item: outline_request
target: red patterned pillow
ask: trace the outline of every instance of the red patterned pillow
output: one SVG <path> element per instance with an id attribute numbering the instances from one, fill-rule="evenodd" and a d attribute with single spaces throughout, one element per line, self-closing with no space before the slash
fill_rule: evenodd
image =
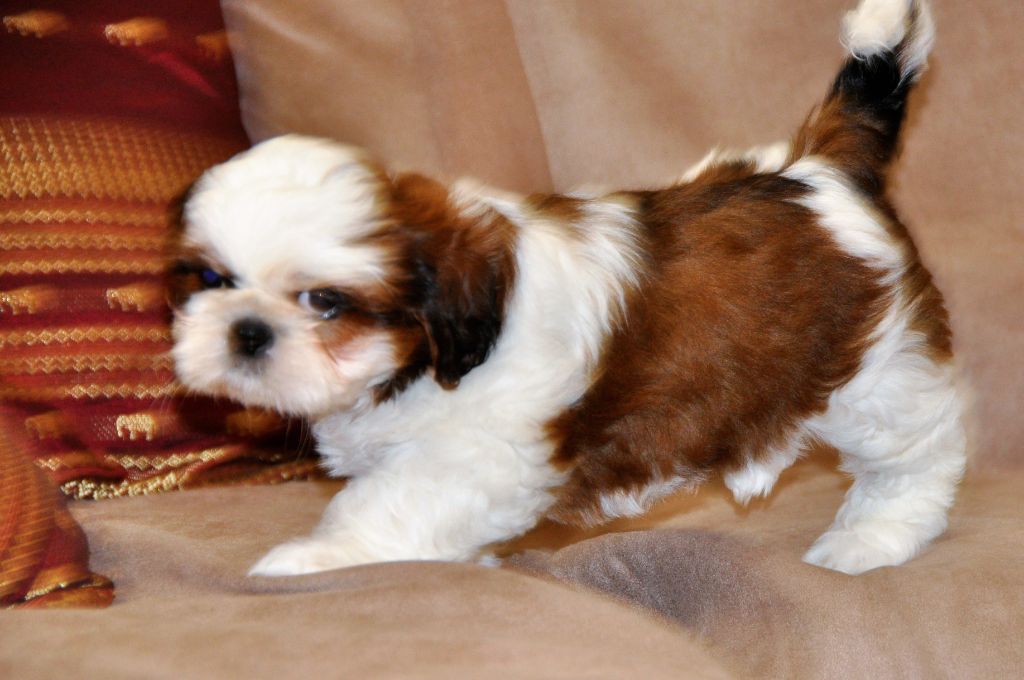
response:
<path id="1" fill-rule="evenodd" d="M 163 286 L 170 203 L 205 169 L 247 146 L 238 118 L 236 88 L 217 2 L 66 0 L 62 2 L 6 3 L 0 40 L 0 268 L 0 395 L 9 425 L 25 435 L 22 449 L 71 496 L 97 498 L 145 493 L 219 481 L 273 481 L 312 474 L 316 461 L 300 451 L 301 426 L 288 429 L 273 415 L 181 395 L 170 362 L 169 316 Z"/>
<path id="2" fill-rule="evenodd" d="M 109 580 L 88 570 L 88 550 L 84 534 L 70 515 L 59 492 L 50 480 L 20 451 L 26 444 L 24 434 L 6 410 L 0 405 L 0 607 L 45 608 L 76 606 L 106 606 L 113 599 L 113 587 Z"/>

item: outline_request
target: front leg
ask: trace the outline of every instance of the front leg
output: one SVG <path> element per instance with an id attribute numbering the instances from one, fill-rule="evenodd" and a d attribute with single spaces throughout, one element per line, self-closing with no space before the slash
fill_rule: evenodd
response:
<path id="1" fill-rule="evenodd" d="M 357 543 L 340 536 L 320 536 L 315 533 L 310 536 L 293 540 L 275 547 L 256 563 L 248 572 L 250 576 L 283 576 L 307 574 L 376 561 L 363 551 Z"/>
<path id="2" fill-rule="evenodd" d="M 458 466 L 431 463 L 428 457 L 410 456 L 405 463 L 392 463 L 352 480 L 347 487 L 333 498 L 312 535 L 277 546 L 251 568 L 250 575 L 277 576 L 304 574 L 382 561 L 417 560 L 444 560 L 463 561 L 481 557 L 482 550 L 488 545 L 513 538 L 533 527 L 553 501 L 548 490 L 552 476 L 545 470 L 524 470 L 521 457 L 498 462 L 492 457 L 473 465 L 463 457 Z"/>

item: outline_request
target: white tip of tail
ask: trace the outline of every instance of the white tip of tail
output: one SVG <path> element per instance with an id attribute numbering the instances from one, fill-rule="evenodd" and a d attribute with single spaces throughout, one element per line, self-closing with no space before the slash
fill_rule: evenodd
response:
<path id="1" fill-rule="evenodd" d="M 843 21 L 843 44 L 855 58 L 864 59 L 886 51 L 893 51 L 900 45 L 899 61 L 904 78 L 916 76 L 923 68 L 934 39 L 934 26 L 927 0 L 862 0 L 857 8 L 847 13 Z"/>

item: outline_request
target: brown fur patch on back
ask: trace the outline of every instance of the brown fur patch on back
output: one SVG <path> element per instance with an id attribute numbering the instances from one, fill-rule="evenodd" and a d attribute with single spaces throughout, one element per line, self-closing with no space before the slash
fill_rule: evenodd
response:
<path id="1" fill-rule="evenodd" d="M 645 285 L 628 297 L 626 325 L 611 337 L 595 380 L 585 397 L 550 423 L 549 430 L 558 447 L 554 460 L 572 471 L 551 513 L 556 520 L 588 523 L 602 518 L 600 496 L 616 491 L 636 492 L 652 482 L 676 478 L 699 479 L 710 467 L 729 466 L 783 442 L 798 421 L 824 408 L 829 393 L 856 373 L 871 328 L 881 312 L 884 294 L 875 272 L 841 250 L 809 210 L 793 202 L 808 191 L 803 185 L 775 174 L 752 174 L 738 163 L 710 167 L 697 182 L 639 194 L 649 267 Z"/>

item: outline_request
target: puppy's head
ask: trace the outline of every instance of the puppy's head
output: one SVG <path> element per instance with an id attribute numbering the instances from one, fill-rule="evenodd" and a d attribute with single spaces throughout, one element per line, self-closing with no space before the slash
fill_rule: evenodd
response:
<path id="1" fill-rule="evenodd" d="M 191 191 L 182 211 L 183 233 L 172 276 L 172 305 L 176 309 L 173 353 L 179 378 L 190 388 L 297 415 L 316 416 L 388 398 L 428 371 L 445 388 L 454 388 L 465 374 L 484 361 L 500 332 L 506 298 L 514 275 L 512 226 L 492 208 L 473 198 L 455 199 L 443 185 L 413 174 L 390 178 L 358 151 L 323 140 L 287 135 L 270 140 L 205 173 Z"/>

